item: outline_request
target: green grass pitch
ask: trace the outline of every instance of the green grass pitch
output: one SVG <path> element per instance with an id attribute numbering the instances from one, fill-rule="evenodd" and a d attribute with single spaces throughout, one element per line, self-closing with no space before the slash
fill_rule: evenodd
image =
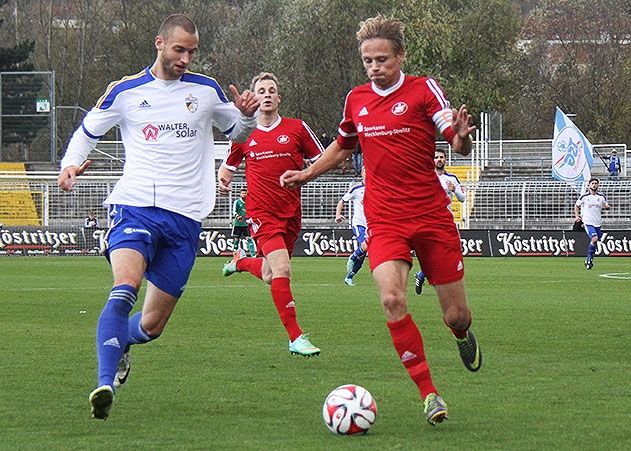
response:
<path id="1" fill-rule="evenodd" d="M 586 272 L 579 258 L 466 258 L 467 290 L 474 317 L 473 326 L 484 353 L 484 367 L 477 373 L 468 373 L 459 359 L 456 346 L 443 322 L 433 288 L 429 287 L 418 297 L 409 282 L 410 310 L 424 335 L 426 352 L 435 383 L 450 408 L 450 419 L 434 428 L 426 423 L 417 391 L 394 352 L 372 278 L 366 268 L 356 277 L 357 287 L 344 286 L 345 258 L 295 258 L 293 287 L 300 324 L 323 353 L 317 358 L 302 358 L 288 354 L 286 338 L 265 284 L 246 273 L 222 277 L 223 258 L 198 258 L 186 291 L 160 340 L 132 349 L 133 368 L 127 386 L 118 393 L 108 421 L 90 420 L 87 398 L 95 383 L 94 330 L 112 280 L 105 258 L 0 258 L 0 449 L 258 449 L 262 450 L 387 449 L 631 449 L 631 361 L 629 350 L 631 323 L 631 258 L 597 258 L 595 269 Z M 376 424 L 367 435 L 356 437 L 337 437 L 328 432 L 321 419 L 321 403 L 332 388 L 345 383 L 358 383 L 373 393 L 379 409 Z M 601 274 L 626 273 L 626 279 L 601 278 Z"/>

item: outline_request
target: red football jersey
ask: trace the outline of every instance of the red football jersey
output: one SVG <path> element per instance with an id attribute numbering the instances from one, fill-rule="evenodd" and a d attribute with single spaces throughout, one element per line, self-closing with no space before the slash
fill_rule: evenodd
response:
<path id="1" fill-rule="evenodd" d="M 299 189 L 289 189 L 280 185 L 279 178 L 286 170 L 303 170 L 305 160 L 315 161 L 323 151 L 322 145 L 308 125 L 301 120 L 297 119 L 279 117 L 277 121 L 267 128 L 259 124 L 244 143 L 232 143 L 223 165 L 234 172 L 244 158 L 246 163 L 245 169 L 248 192 L 246 200 L 246 213 L 248 217 L 256 217 L 266 213 L 271 213 L 280 218 L 301 217 L 301 201 Z"/>
<path id="2" fill-rule="evenodd" d="M 425 215 L 446 206 L 449 202 L 435 172 L 434 160 L 436 129 L 438 128 L 448 141 L 452 141 L 454 133 L 451 127 L 452 115 L 451 107 L 438 84 L 432 78 L 411 76 L 402 74 L 398 83 L 387 90 L 381 90 L 371 83 L 355 87 L 347 96 L 344 109 L 344 116 L 339 126 L 338 142 L 343 149 L 355 148 L 358 138 L 362 149 L 366 171 L 366 186 L 364 202 L 365 212 L 369 227 L 372 221 L 405 223 L 409 218 Z"/>

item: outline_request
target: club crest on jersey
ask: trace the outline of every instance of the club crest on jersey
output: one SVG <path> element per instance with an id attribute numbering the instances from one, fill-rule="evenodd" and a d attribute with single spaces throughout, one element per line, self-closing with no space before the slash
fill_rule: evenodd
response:
<path id="1" fill-rule="evenodd" d="M 287 135 L 281 135 L 277 137 L 277 142 L 281 144 L 285 144 L 289 143 L 290 139 Z"/>
<path id="2" fill-rule="evenodd" d="M 400 115 L 404 114 L 407 110 L 408 109 L 408 105 L 404 102 L 398 102 L 391 108 L 391 112 L 395 115 Z"/>
<path id="3" fill-rule="evenodd" d="M 148 141 L 157 140 L 159 131 L 157 127 L 150 123 L 149 122 L 142 130 L 143 133 L 146 141 Z"/>
<path id="4" fill-rule="evenodd" d="M 185 99 L 185 103 L 187 108 L 189 112 L 194 113 L 198 108 L 198 99 L 191 94 L 189 94 Z"/>

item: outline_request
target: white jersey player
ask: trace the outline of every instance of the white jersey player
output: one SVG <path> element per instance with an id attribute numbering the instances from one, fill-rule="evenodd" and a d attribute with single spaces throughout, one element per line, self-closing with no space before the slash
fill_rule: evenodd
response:
<path id="1" fill-rule="evenodd" d="M 347 274 L 343 282 L 350 286 L 354 286 L 353 276 L 361 269 L 366 256 L 367 240 L 367 224 L 364 211 L 365 173 L 365 168 L 362 168 L 362 183 L 354 186 L 349 189 L 340 200 L 337 204 L 335 221 L 338 223 L 345 219 L 342 212 L 345 202 L 352 202 L 352 212 L 351 227 L 358 242 L 358 246 L 350 256 L 347 262 Z"/>
<path id="2" fill-rule="evenodd" d="M 609 210 L 610 206 L 604 194 L 598 192 L 599 184 L 599 179 L 593 178 L 588 182 L 589 191 L 578 199 L 575 204 L 575 220 L 583 222 L 585 230 L 590 239 L 587 252 L 587 257 L 584 264 L 587 270 L 593 268 L 593 260 L 596 249 L 596 244 L 602 236 L 602 209 Z"/>
<path id="3" fill-rule="evenodd" d="M 215 183 L 212 127 L 216 127 L 230 139 L 244 141 L 255 127 L 258 102 L 251 92 L 238 93 L 234 85 L 230 87 L 235 102 L 229 102 L 215 79 L 186 71 L 197 51 L 199 39 L 195 24 L 184 15 L 174 14 L 164 19 L 154 43 L 158 54 L 154 64 L 137 74 L 111 83 L 72 137 L 62 162 L 58 183 L 63 190 L 71 191 L 78 177 L 91 163 L 86 159 L 100 137 L 116 125 L 120 126 L 126 157 L 123 175 L 105 202 L 109 206 L 113 224 L 107 233 L 107 257 L 111 265 L 114 282 L 107 302 L 98 321 L 96 343 L 98 370 L 97 387 L 89 395 L 93 418 L 107 419 L 113 402 L 115 389 L 125 384 L 130 369 L 129 350 L 132 344 L 146 343 L 160 336 L 182 294 L 195 260 L 202 220 L 211 212 L 215 201 Z M 143 277 L 148 281 L 143 310 L 130 317 Z"/>
<path id="4" fill-rule="evenodd" d="M 444 166 L 445 166 L 446 156 L 445 152 L 441 150 L 435 150 L 434 162 L 435 166 L 435 171 L 444 190 L 452 203 L 455 196 L 455 198 L 460 202 L 464 202 L 466 199 L 466 193 L 459 181 L 458 177 L 454 174 L 446 172 Z M 415 292 L 420 295 L 422 293 L 422 289 L 425 279 L 425 275 L 421 269 L 415 273 Z"/>
<path id="5" fill-rule="evenodd" d="M 446 172 L 444 167 L 446 158 L 445 152 L 441 150 L 436 150 L 434 160 L 436 174 L 438 175 L 441 184 L 446 193 L 453 202 L 454 196 L 459 202 L 464 202 L 466 199 L 466 193 L 459 181 L 458 177 L 454 174 Z"/>

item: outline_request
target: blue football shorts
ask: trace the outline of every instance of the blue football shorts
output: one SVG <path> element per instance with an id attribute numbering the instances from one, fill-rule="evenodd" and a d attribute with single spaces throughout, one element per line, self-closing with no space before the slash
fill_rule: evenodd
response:
<path id="1" fill-rule="evenodd" d="M 601 227 L 598 227 L 590 225 L 585 224 L 584 227 L 587 234 L 590 238 L 590 239 L 594 237 L 595 235 L 599 240 L 602 236 L 603 231 L 602 233 Z"/>
<path id="2" fill-rule="evenodd" d="M 145 278 L 158 288 L 175 297 L 180 298 L 184 290 L 194 264 L 198 246 L 201 223 L 177 213 L 156 207 L 138 207 L 122 205 L 111 205 L 110 210 L 111 225 L 106 235 L 106 256 L 109 261 L 109 253 L 116 249 L 124 248 L 136 250 L 144 256 L 147 266 L 145 273 Z"/>

